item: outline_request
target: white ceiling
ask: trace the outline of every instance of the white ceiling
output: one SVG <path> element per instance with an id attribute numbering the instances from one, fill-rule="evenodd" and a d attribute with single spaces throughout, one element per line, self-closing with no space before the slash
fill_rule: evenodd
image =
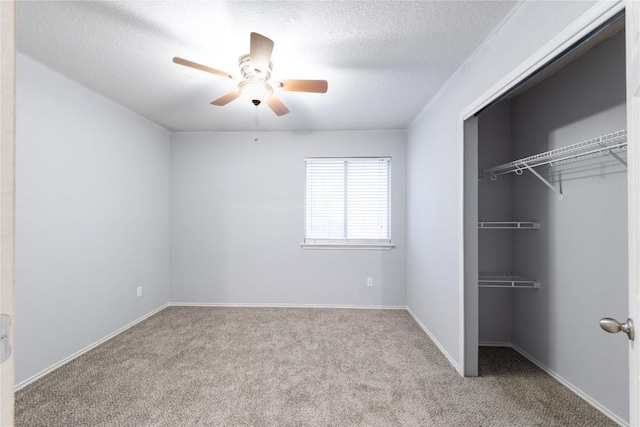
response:
<path id="1" fill-rule="evenodd" d="M 516 1 L 260 1 L 196 2 L 192 1 L 18 1 L 18 50 L 33 59 L 172 131 L 236 131 L 257 129 L 273 130 L 405 129 L 454 72 L 478 47 L 515 5 Z M 292 112 L 279 118 L 265 105 L 255 108 L 248 99 L 240 98 L 223 107 L 211 106 L 209 102 L 234 89 L 238 82 L 174 64 L 171 58 L 178 56 L 239 76 L 237 58 L 249 51 L 249 35 L 253 30 L 274 40 L 272 81 L 291 79 L 326 79 L 330 85 L 327 94 L 278 92 L 280 98 Z"/>

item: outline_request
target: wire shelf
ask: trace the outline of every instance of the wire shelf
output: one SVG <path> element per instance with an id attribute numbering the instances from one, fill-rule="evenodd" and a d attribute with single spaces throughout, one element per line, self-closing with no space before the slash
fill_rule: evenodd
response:
<path id="1" fill-rule="evenodd" d="M 540 282 L 535 280 L 526 279 L 518 276 L 504 275 L 485 275 L 481 274 L 479 277 L 479 287 L 490 288 L 528 289 L 535 289 L 540 288 Z"/>
<path id="2" fill-rule="evenodd" d="M 621 149 L 627 145 L 627 130 L 623 129 L 618 131 L 574 144 L 520 159 L 485 170 L 481 173 L 483 177 L 489 176 L 494 180 L 498 176 L 514 172 L 520 174 L 527 169 L 549 164 L 553 165 L 556 163 L 597 153 L 604 155 L 612 154 L 612 150 Z M 617 157 L 619 161 L 623 161 Z"/>
<path id="3" fill-rule="evenodd" d="M 537 222 L 514 222 L 486 221 L 478 222 L 478 229 L 539 229 L 541 225 Z"/>

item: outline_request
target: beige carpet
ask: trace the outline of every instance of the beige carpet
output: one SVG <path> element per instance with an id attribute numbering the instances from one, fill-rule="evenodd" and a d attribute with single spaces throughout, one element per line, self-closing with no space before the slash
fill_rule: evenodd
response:
<path id="1" fill-rule="evenodd" d="M 615 424 L 512 350 L 483 348 L 480 352 L 481 378 L 461 378 L 405 310 L 362 310 L 340 309 L 170 307 L 16 393 L 16 426 L 406 426 L 603 426 Z"/>

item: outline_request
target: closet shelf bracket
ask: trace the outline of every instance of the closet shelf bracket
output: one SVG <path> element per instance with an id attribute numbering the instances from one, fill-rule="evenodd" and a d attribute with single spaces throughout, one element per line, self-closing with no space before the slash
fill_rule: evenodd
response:
<path id="1" fill-rule="evenodd" d="M 627 161 L 623 159 L 616 153 L 610 150 L 606 151 L 608 152 L 603 152 L 604 155 L 610 155 L 613 157 L 626 167 L 628 166 Z"/>
<path id="2" fill-rule="evenodd" d="M 521 164 L 541 181 L 553 191 L 557 193 L 558 195 L 559 200 L 563 200 L 564 197 L 561 190 L 556 189 L 553 185 L 542 176 L 526 163 L 524 162 Z"/>

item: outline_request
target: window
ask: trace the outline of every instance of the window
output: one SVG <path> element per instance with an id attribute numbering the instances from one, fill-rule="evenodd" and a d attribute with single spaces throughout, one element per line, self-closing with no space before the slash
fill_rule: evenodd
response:
<path id="1" fill-rule="evenodd" d="M 391 157 L 382 158 L 305 158 L 306 170 L 305 213 L 305 236 L 303 247 L 392 248 L 390 230 L 390 175 Z"/>

